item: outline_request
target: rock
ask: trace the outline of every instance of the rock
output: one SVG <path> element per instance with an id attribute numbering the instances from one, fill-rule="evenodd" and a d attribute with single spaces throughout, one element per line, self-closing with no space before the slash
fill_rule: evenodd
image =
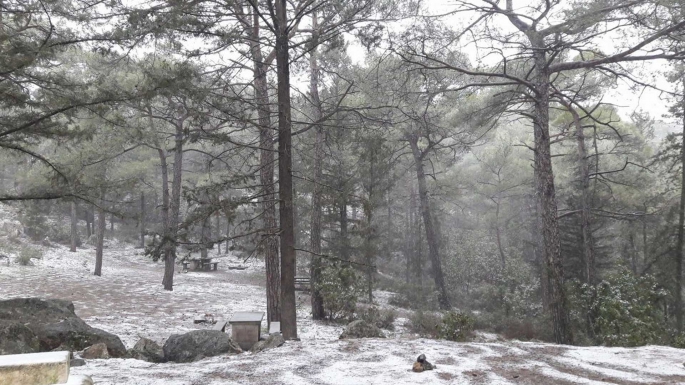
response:
<path id="1" fill-rule="evenodd" d="M 83 359 L 77 358 L 75 358 L 70 360 L 70 367 L 75 367 L 82 366 L 86 365 L 86 361 Z"/>
<path id="2" fill-rule="evenodd" d="M 62 344 L 71 348 L 70 350 L 74 350 L 78 351 L 99 343 L 103 343 L 107 346 L 108 354 L 112 357 L 123 357 L 126 353 L 126 349 L 124 345 L 118 337 L 112 334 L 99 329 L 93 328 L 88 325 L 82 320 L 77 318 L 67 318 L 61 322 L 33 327 L 41 342 L 41 348 L 46 347 L 49 349 L 50 347 Z"/>
<path id="3" fill-rule="evenodd" d="M 106 359 L 110 358 L 108 351 L 107 345 L 103 343 L 98 343 L 85 349 L 81 355 L 85 359 Z"/>
<path id="4" fill-rule="evenodd" d="M 385 336 L 381 330 L 376 326 L 365 321 L 361 320 L 356 320 L 347 325 L 344 331 L 339 338 L 342 339 L 367 338 L 385 338 Z"/>
<path id="5" fill-rule="evenodd" d="M 164 352 L 162 348 L 155 342 L 149 339 L 145 338 L 141 338 L 135 345 L 133 348 L 128 351 L 128 356 L 135 359 L 156 363 L 164 362 Z"/>
<path id="6" fill-rule="evenodd" d="M 40 351 L 40 344 L 38 339 L 34 332 L 20 322 L 5 320 L 0 320 L 0 355 L 15 354 L 34 353 Z"/>
<path id="7" fill-rule="evenodd" d="M 414 362 L 412 369 L 413 372 L 423 372 L 424 370 L 422 364 L 418 362 Z"/>
<path id="8" fill-rule="evenodd" d="M 191 362 L 199 360 L 203 358 L 228 353 L 241 353 L 242 351 L 238 345 L 231 339 L 229 335 L 220 331 L 212 330 L 195 330 L 182 335 L 172 335 L 165 343 L 163 347 L 164 356 L 166 360 L 176 362 Z"/>
<path id="9" fill-rule="evenodd" d="M 54 299 L 26 298 L 17 298 L 8 300 L 0 301 L 0 320 L 18 322 L 25 325 L 34 332 L 40 344 L 39 351 L 50 351 L 58 348 L 64 350 L 79 351 L 98 343 L 103 343 L 107 345 L 109 355 L 113 357 L 121 357 L 125 355 L 126 351 L 125 347 L 118 337 L 110 333 L 89 326 L 75 314 L 73 302 Z"/>
<path id="10" fill-rule="evenodd" d="M 283 345 L 285 341 L 281 333 L 270 334 L 266 339 L 258 341 L 250 350 L 251 352 L 256 353 L 267 350 L 279 347 Z"/>

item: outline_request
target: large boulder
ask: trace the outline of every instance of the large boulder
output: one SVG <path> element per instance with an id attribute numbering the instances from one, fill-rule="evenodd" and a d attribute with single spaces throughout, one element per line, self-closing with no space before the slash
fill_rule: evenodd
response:
<path id="1" fill-rule="evenodd" d="M 0 355 L 32 353 L 39 352 L 40 347 L 40 343 L 34 332 L 22 323 L 14 321 L 0 320 Z"/>
<path id="2" fill-rule="evenodd" d="M 51 299 L 29 298 L 17 298 L 0 302 L 0 320 L 17 322 L 26 326 L 34 332 L 40 344 L 39 351 L 50 351 L 58 348 L 62 349 L 66 348 L 73 351 L 79 351 L 98 343 L 104 343 L 107 347 L 109 355 L 113 357 L 123 357 L 126 353 L 126 348 L 118 337 L 105 331 L 89 326 L 75 314 L 73 303 L 69 301 Z"/>
<path id="3" fill-rule="evenodd" d="M 85 359 L 106 359 L 110 358 L 108 351 L 107 345 L 103 343 L 98 343 L 87 348 L 82 352 L 81 357 Z"/>
<path id="4" fill-rule="evenodd" d="M 369 338 L 385 338 L 385 336 L 381 329 L 374 325 L 363 320 L 356 320 L 347 325 L 347 326 L 339 338 L 342 339 Z"/>
<path id="5" fill-rule="evenodd" d="M 190 362 L 199 360 L 203 358 L 228 353 L 241 353 L 242 351 L 238 344 L 233 341 L 228 334 L 215 330 L 195 330 L 182 335 L 172 335 L 165 343 L 163 347 L 164 356 L 166 360 L 176 362 Z"/>
<path id="6" fill-rule="evenodd" d="M 133 348 L 128 351 L 128 356 L 132 358 L 146 361 L 156 363 L 164 362 L 164 352 L 162 348 L 155 342 L 149 339 L 145 338 L 141 338 L 135 345 Z"/>
<path id="7" fill-rule="evenodd" d="M 250 350 L 251 352 L 256 353 L 267 350 L 279 347 L 283 345 L 285 341 L 281 333 L 270 334 L 266 339 L 258 341 Z"/>

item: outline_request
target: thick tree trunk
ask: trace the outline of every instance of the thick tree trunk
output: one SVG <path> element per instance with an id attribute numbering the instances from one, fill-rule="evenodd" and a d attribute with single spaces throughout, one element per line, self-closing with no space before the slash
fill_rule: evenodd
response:
<path id="1" fill-rule="evenodd" d="M 96 260 L 95 264 L 94 275 L 98 276 L 102 276 L 103 249 L 104 243 L 104 237 L 106 225 L 105 216 L 106 214 L 102 206 L 104 204 L 105 192 L 103 187 L 100 196 L 100 206 L 98 209 L 98 213 L 96 233 Z"/>
<path id="2" fill-rule="evenodd" d="M 442 310 L 449 310 L 451 307 L 444 280 L 440 256 L 439 255 L 439 242 L 436 235 L 428 195 L 425 172 L 423 165 L 423 157 L 418 147 L 418 138 L 413 135 L 409 137 L 409 141 L 412 151 L 414 157 L 419 191 L 419 205 L 426 233 L 426 240 L 428 244 L 434 282 L 438 293 L 438 299 L 439 305 Z"/>
<path id="3" fill-rule="evenodd" d="M 678 232 L 675 256 L 676 267 L 675 292 L 675 304 L 676 326 L 678 332 L 681 333 L 683 329 L 683 316 L 682 293 L 683 267 L 683 246 L 685 235 L 685 147 L 685 96 L 683 102 L 683 136 L 681 144 L 681 191 L 679 211 Z M 685 91 L 685 79 L 682 83 Z"/>
<path id="4" fill-rule="evenodd" d="M 274 155 L 273 132 L 271 125 L 271 111 L 268 91 L 267 72 L 267 65 L 263 59 L 260 42 L 260 28 L 258 11 L 253 11 L 251 48 L 253 61 L 253 78 L 260 131 L 260 181 L 263 188 L 262 208 L 263 212 L 264 245 L 265 257 L 267 305 L 267 320 L 269 324 L 273 321 L 280 321 L 280 313 L 281 277 L 278 242 L 278 238 L 276 234 L 278 227 L 276 216 L 274 173 L 275 168 Z M 228 252 L 228 240 L 225 251 Z M 227 238 L 228 236 L 228 222 L 227 224 Z"/>
<path id="5" fill-rule="evenodd" d="M 549 280 L 550 308 L 553 324 L 555 342 L 562 344 L 572 344 L 572 337 L 569 322 L 569 313 L 564 286 L 564 275 L 561 260 L 561 252 L 557 214 L 557 206 L 550 145 L 549 126 L 549 92 L 550 80 L 547 71 L 547 60 L 542 39 L 534 36 L 531 38 L 533 45 L 537 48 L 534 54 L 535 64 L 533 84 L 536 88 L 534 98 L 534 122 L 536 185 L 537 196 L 540 201 L 544 248 L 544 253 Z"/>
<path id="6" fill-rule="evenodd" d="M 140 215 L 139 219 L 140 223 L 139 222 L 140 230 L 140 248 L 144 248 L 145 246 L 146 221 L 145 210 L 145 196 L 144 192 L 141 191 L 140 200 Z"/>
<path id="7" fill-rule="evenodd" d="M 173 173 L 174 178 L 172 184 L 167 230 L 163 241 L 165 246 L 165 268 L 163 282 L 164 289 L 169 291 L 173 290 L 173 277 L 175 265 L 178 224 L 180 209 L 183 151 L 183 128 L 181 122 L 176 125 L 174 156 Z"/>
<path id="8" fill-rule="evenodd" d="M 421 221 L 417 206 L 416 190 L 412 181 L 410 193 L 410 207 L 412 226 L 412 232 L 410 237 L 413 271 L 413 283 L 419 287 L 423 286 L 423 266 L 422 243 L 422 230 Z"/>
<path id="9" fill-rule="evenodd" d="M 319 289 L 319 284 L 322 266 L 320 255 L 321 251 L 322 189 L 320 184 L 323 178 L 323 153 L 324 137 L 323 126 L 316 124 L 316 140 L 314 148 L 314 169 L 313 182 L 312 205 L 310 228 L 310 248 L 312 253 L 310 267 L 311 297 L 312 317 L 316 320 L 324 319 L 324 309 L 323 298 Z M 313 118 L 315 122 L 320 121 L 322 114 L 318 86 L 318 64 L 317 60 L 318 28 L 317 11 L 312 11 L 312 36 L 311 43 L 313 48 L 310 53 L 310 97 L 314 108 Z"/>
<path id="10" fill-rule="evenodd" d="M 375 270 L 374 261 L 375 263 L 375 249 L 374 245 L 376 233 L 376 230 L 373 224 L 373 219 L 376 203 L 375 191 L 376 179 L 375 164 L 376 160 L 375 153 L 375 148 L 369 148 L 369 179 L 367 187 L 368 197 L 367 202 L 363 205 L 366 221 L 366 225 L 364 243 L 364 262 L 366 265 L 368 303 L 373 303 L 373 289 Z"/>
<path id="11" fill-rule="evenodd" d="M 295 234 L 293 208 L 292 148 L 290 85 L 288 24 L 286 8 L 287 4 L 286 0 L 275 0 L 276 6 L 276 14 L 273 21 L 276 31 L 276 53 L 277 67 L 279 131 L 278 139 L 279 167 L 279 200 L 281 263 L 281 329 L 284 339 L 297 339 L 296 301 L 294 280 L 296 272 Z"/>
<path id="12" fill-rule="evenodd" d="M 209 236 L 208 234 L 209 232 L 209 218 L 207 217 L 202 221 L 201 230 L 201 235 L 200 239 L 201 245 L 201 258 L 208 258 L 208 246 L 207 248 Z"/>
<path id="13" fill-rule="evenodd" d="M 76 252 L 77 248 L 78 241 L 77 220 L 78 220 L 77 215 L 77 209 L 75 200 L 70 201 L 70 213 L 71 231 L 71 235 L 70 252 Z"/>

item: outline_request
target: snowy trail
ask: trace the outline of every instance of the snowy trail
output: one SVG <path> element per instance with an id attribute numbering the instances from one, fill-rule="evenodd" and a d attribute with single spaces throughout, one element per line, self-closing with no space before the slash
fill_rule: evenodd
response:
<path id="1" fill-rule="evenodd" d="M 155 364 L 129 359 L 89 360 L 86 366 L 73 368 L 73 373 L 92 375 L 98 385 L 123 384 L 135 385 L 302 384 L 584 384 L 668 384 L 685 383 L 685 350 L 652 346 L 639 348 L 565 347 L 539 343 L 511 342 L 459 343 L 423 339 L 400 333 L 390 333 L 387 339 L 338 340 L 342 327 L 313 322 L 308 316 L 308 297 L 300 293 L 298 329 L 302 342 L 287 342 L 283 347 L 262 353 L 215 357 L 188 364 Z M 201 328 L 192 321 L 197 314 L 209 313 L 226 320 L 236 311 L 265 311 L 263 268 L 256 263 L 244 271 L 226 270 L 228 259 L 221 260 L 219 272 L 176 274 L 174 292 L 161 290 L 162 265 L 154 263 L 139 255 L 139 250 L 123 245 L 112 244 L 106 251 L 102 277 L 92 276 L 94 252 L 85 248 L 71 254 L 65 247 L 44 248 L 44 258 L 34 266 L 0 265 L 0 298 L 39 296 L 72 300 L 79 315 L 90 324 L 119 335 L 129 348 L 140 338 L 147 337 L 162 343 L 169 335 Z M 439 367 L 434 371 L 417 374 L 410 371 L 413 360 L 422 352 Z"/>

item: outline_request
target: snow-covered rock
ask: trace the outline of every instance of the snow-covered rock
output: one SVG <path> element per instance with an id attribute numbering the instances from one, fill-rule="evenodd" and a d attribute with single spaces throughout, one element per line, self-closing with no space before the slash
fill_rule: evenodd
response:
<path id="1" fill-rule="evenodd" d="M 231 339 L 229 335 L 223 332 L 214 330 L 196 330 L 180 335 L 172 335 L 165 343 L 163 349 L 165 358 L 169 361 L 178 362 L 190 362 L 197 361 L 203 358 L 215 356 L 228 353 L 242 353 L 241 348 Z"/>

